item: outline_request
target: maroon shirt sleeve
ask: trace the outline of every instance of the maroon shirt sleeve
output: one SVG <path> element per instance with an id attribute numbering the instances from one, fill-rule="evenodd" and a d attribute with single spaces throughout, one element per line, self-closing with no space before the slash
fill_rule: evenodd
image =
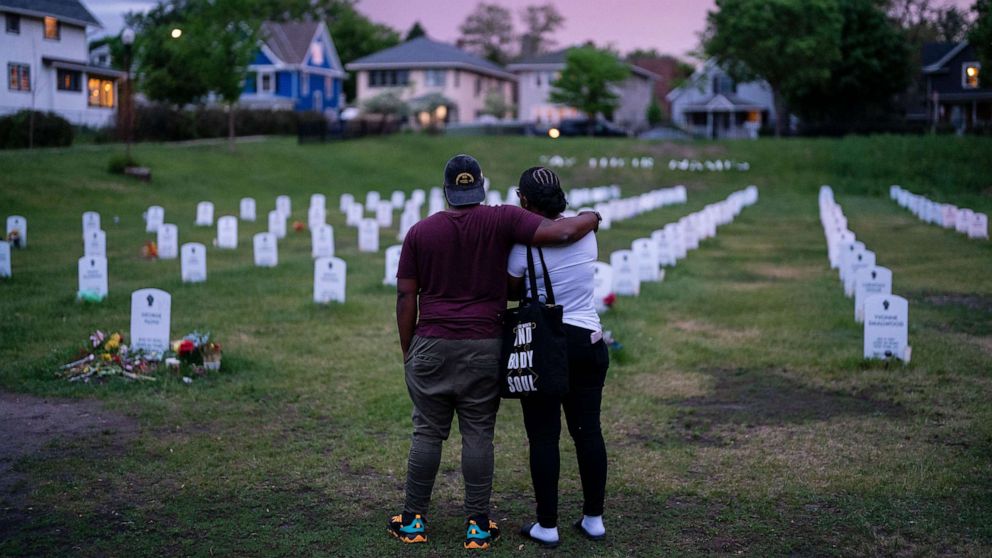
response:
<path id="1" fill-rule="evenodd" d="M 505 234 L 509 234 L 515 244 L 522 244 L 529 245 L 532 241 L 537 229 L 544 219 L 543 217 L 512 205 L 501 205 L 497 207 L 501 212 L 501 221 L 503 228 Z"/>
<path id="2" fill-rule="evenodd" d="M 397 271 L 397 278 L 402 279 L 417 279 L 417 265 L 415 244 L 416 228 L 415 226 L 408 231 L 403 243 Z"/>

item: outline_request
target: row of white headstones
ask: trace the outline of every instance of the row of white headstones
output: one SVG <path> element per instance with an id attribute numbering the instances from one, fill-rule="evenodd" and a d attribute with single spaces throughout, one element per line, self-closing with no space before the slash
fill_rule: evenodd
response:
<path id="1" fill-rule="evenodd" d="M 727 160 L 704 161 L 684 159 L 678 160 L 669 160 L 668 166 L 669 170 L 676 171 L 674 170 L 696 172 L 706 171 L 713 172 L 719 172 L 735 170 L 742 172 L 747 172 L 750 168 L 749 162 L 739 162 Z"/>
<path id="2" fill-rule="evenodd" d="M 610 256 L 610 263 L 595 262 L 593 298 L 598 311 L 602 312 L 607 309 L 604 299 L 611 294 L 622 296 L 639 296 L 642 282 L 661 282 L 664 277 L 664 267 L 673 267 L 691 251 L 698 248 L 700 241 L 715 236 L 719 226 L 731 223 L 742 210 L 758 201 L 758 188 L 752 185 L 743 190 L 735 192 L 722 201 L 709 205 L 653 232 L 650 237 L 633 240 L 631 249 L 614 251 Z"/>
<path id="3" fill-rule="evenodd" d="M 854 299 L 854 321 L 864 324 L 863 353 L 865 359 L 886 359 L 895 358 L 909 363 L 911 357 L 911 348 L 908 343 L 908 301 L 902 297 L 892 294 L 892 273 L 890 269 L 876 265 L 876 254 L 865 246 L 848 227 L 848 222 L 840 205 L 835 202 L 832 187 L 823 185 L 819 193 L 820 217 L 827 243 L 829 263 L 832 269 L 837 269 L 846 296 Z"/>
<path id="4" fill-rule="evenodd" d="M 601 168 L 626 168 L 628 165 L 633 168 L 650 169 L 654 167 L 655 162 L 653 157 L 633 157 L 629 159 L 618 157 L 592 157 L 588 159 L 588 165 L 590 169 Z M 553 168 L 571 167 L 575 165 L 577 159 L 574 157 L 565 157 L 558 155 L 547 156 L 542 154 L 539 159 L 541 164 Z"/>
<path id="5" fill-rule="evenodd" d="M 924 196 L 911 193 L 897 185 L 891 185 L 890 190 L 890 198 L 925 222 L 937 225 L 966 235 L 970 238 L 985 239 L 989 238 L 987 214 L 976 212 L 967 208 L 960 208 L 954 205 L 935 202 Z"/>

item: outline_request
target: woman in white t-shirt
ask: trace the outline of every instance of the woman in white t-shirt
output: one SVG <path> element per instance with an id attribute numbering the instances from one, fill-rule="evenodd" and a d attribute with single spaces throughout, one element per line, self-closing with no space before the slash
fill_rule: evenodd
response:
<path id="1" fill-rule="evenodd" d="M 561 429 L 560 409 L 564 409 L 568 430 L 575 444 L 584 499 L 583 516 L 573 525 L 582 534 L 593 541 L 606 537 L 602 519 L 605 495 L 607 456 L 600 423 L 602 393 L 609 362 L 608 350 L 602 339 L 601 325 L 593 301 L 594 264 L 598 256 L 597 240 L 593 232 L 573 244 L 542 249 L 557 304 L 563 305 L 563 320 L 568 340 L 569 391 L 565 396 L 529 395 L 521 400 L 525 425 L 529 441 L 531 473 L 537 505 L 537 522 L 525 524 L 520 533 L 546 547 L 559 545 L 558 520 L 559 440 Z M 533 167 L 523 172 L 518 184 L 521 207 L 550 219 L 559 219 L 567 204 L 558 177 L 553 171 L 542 167 Z M 509 256 L 510 298 L 519 298 L 527 287 L 523 278 L 527 271 L 526 246 L 516 245 Z M 544 296 L 543 272 L 539 263 L 536 267 L 539 296 Z"/>

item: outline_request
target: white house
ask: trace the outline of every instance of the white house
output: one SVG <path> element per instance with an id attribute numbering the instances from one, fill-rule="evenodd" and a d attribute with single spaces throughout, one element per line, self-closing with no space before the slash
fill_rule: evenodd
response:
<path id="1" fill-rule="evenodd" d="M 771 87 L 764 81 L 737 83 L 713 61 L 709 60 L 695 72 L 686 83 L 670 92 L 666 97 L 671 104 L 671 116 L 674 124 L 693 134 L 710 138 L 757 138 L 759 129 L 763 126 L 774 126 L 776 115 Z"/>
<path id="2" fill-rule="evenodd" d="M 552 89 L 551 83 L 556 80 L 565 67 L 567 54 L 570 49 L 563 50 L 521 59 L 508 65 L 507 69 L 517 76 L 519 107 L 518 111 L 519 119 L 523 121 L 551 125 L 557 124 L 564 119 L 580 117 L 582 113 L 573 107 L 553 103 L 549 100 Z M 652 99 L 654 83 L 659 76 L 643 68 L 630 65 L 630 76 L 614 89 L 620 98 L 619 105 L 613 115 L 613 122 L 629 130 L 636 130 L 646 127 L 646 113 Z"/>
<path id="3" fill-rule="evenodd" d="M 0 64 L 6 72 L 6 87 L 0 87 L 0 115 L 26 109 L 55 112 L 75 124 L 100 127 L 114 124 L 118 103 L 118 83 L 125 73 L 90 64 L 86 33 L 87 27 L 100 27 L 99 23 L 79 0 L 0 0 L 0 16 L 4 29 L 0 34 Z"/>

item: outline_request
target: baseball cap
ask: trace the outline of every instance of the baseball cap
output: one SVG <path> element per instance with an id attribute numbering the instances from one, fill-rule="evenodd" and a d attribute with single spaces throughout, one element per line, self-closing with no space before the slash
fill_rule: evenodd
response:
<path id="1" fill-rule="evenodd" d="M 486 196 L 481 168 L 477 160 L 469 155 L 460 154 L 453 157 L 447 162 L 444 172 L 444 190 L 448 203 L 452 206 L 464 206 L 482 203 Z"/>

